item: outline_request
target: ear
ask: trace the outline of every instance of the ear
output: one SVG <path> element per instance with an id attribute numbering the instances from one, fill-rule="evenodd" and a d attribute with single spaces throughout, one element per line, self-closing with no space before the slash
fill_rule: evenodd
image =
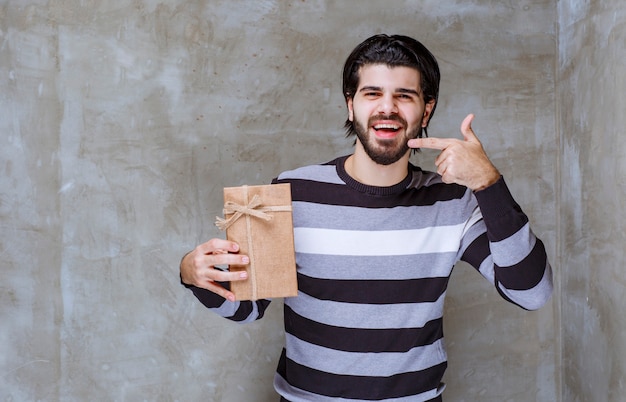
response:
<path id="1" fill-rule="evenodd" d="M 422 120 L 422 127 L 427 127 L 429 122 L 430 117 L 435 106 L 436 102 L 436 100 L 431 100 L 430 102 L 426 103 Z"/>
<path id="2" fill-rule="evenodd" d="M 352 122 L 354 121 L 353 101 L 354 100 L 350 97 L 349 99 L 348 97 L 346 103 L 347 101 L 348 115 L 348 120 Z"/>

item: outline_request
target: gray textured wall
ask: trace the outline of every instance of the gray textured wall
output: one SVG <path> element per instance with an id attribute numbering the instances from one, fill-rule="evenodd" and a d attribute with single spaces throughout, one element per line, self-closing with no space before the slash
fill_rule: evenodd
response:
<path id="1" fill-rule="evenodd" d="M 581 67 L 563 68 L 578 52 L 574 43 L 557 57 L 557 39 L 576 41 L 590 34 L 557 33 L 557 5 L 551 0 L 445 2 L 439 1 L 291 1 L 217 1 L 97 0 L 13 1 L 0 1 L 0 251 L 0 400 L 82 401 L 87 400 L 275 401 L 271 382 L 282 340 L 281 305 L 276 303 L 263 321 L 242 327 L 210 315 L 178 282 L 177 264 L 182 254 L 199 242 L 219 234 L 212 224 L 221 207 L 223 186 L 266 183 L 280 171 L 306 163 L 323 162 L 352 149 L 341 128 L 346 115 L 340 88 L 340 69 L 349 51 L 364 38 L 378 32 L 409 34 L 423 41 L 439 57 L 443 75 L 441 100 L 429 132 L 434 136 L 457 136 L 461 120 L 469 111 L 478 115 L 473 126 L 546 243 L 553 263 L 557 265 L 558 231 L 570 232 L 582 213 L 600 229 L 593 238 L 597 251 L 572 253 L 573 262 L 600 264 L 624 232 L 602 230 L 615 227 L 610 212 L 620 201 L 597 170 L 598 163 L 610 171 L 606 160 L 589 153 L 604 148 L 617 162 L 621 151 L 599 137 L 581 141 L 576 134 L 604 128 L 616 141 L 623 113 L 607 123 L 598 104 L 583 120 L 573 99 L 561 114 L 569 142 L 563 145 L 563 168 L 595 189 L 594 197 L 579 195 L 560 215 L 557 202 L 559 146 L 556 124 L 556 61 L 568 76 L 572 91 L 595 74 Z M 450 358 L 446 396 L 448 401 L 554 401 L 560 392 L 558 300 L 538 312 L 527 313 L 502 301 L 491 287 L 463 265 L 454 273 L 447 305 L 446 334 Z M 604 280 L 616 292 L 610 301 L 595 299 L 597 327 L 609 328 L 600 343 L 619 333 L 621 324 L 608 319 L 623 298 L 617 270 L 599 272 L 582 265 L 564 283 L 569 294 L 578 288 L 579 314 L 593 314 L 582 288 L 598 297 Z M 584 342 L 573 320 L 565 329 L 565 352 Z M 424 151 L 415 162 L 431 168 L 434 153 Z M 602 88 L 617 97 L 622 93 L 610 86 L 623 84 L 623 76 Z M 582 238 L 564 242 L 563 252 L 582 246 Z M 579 166 L 566 164 L 570 151 L 581 157 Z M 580 353 L 569 362 L 582 368 L 587 356 Z M 613 169 L 613 183 L 623 184 L 623 176 Z M 569 371 L 567 385 L 579 380 L 575 372 Z M 616 269 L 624 255 L 611 257 Z M 623 385 L 612 376 L 612 390 Z M 573 123 L 564 116 L 567 112 L 576 113 Z M 615 356 L 616 375 L 623 373 Z M 589 84 L 586 100 L 595 94 Z M 559 96 L 569 98 L 567 86 Z"/>
<path id="2" fill-rule="evenodd" d="M 626 277 L 624 266 L 626 259 L 626 214 L 624 207 L 626 196 L 626 139 L 624 131 L 626 124 L 626 2 L 618 0 L 582 2 L 570 0 L 559 3 L 559 99 L 559 113 L 562 136 L 561 155 L 561 238 L 560 245 L 562 257 L 562 354 L 563 402 L 604 401 L 619 402 L 624 400 L 626 393 L 626 321 L 623 316 L 626 303 Z"/>

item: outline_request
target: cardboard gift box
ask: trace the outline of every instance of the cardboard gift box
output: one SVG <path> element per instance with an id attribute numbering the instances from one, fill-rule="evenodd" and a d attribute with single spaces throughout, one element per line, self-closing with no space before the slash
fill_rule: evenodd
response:
<path id="1" fill-rule="evenodd" d="M 248 280 L 231 282 L 231 291 L 235 294 L 236 300 L 255 300 L 267 298 L 292 297 L 297 295 L 297 286 L 290 183 L 281 184 L 233 187 L 224 188 L 224 218 L 217 218 L 216 224 L 220 229 L 225 230 L 227 239 L 238 243 L 240 247 L 240 254 L 248 255 L 251 262 L 246 266 L 230 266 L 231 271 L 248 270 Z"/>

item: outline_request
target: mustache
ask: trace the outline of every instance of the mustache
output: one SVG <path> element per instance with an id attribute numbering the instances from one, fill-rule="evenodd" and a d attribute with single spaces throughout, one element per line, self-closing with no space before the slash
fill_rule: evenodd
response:
<path id="1" fill-rule="evenodd" d="M 395 121 L 400 123 L 403 127 L 407 126 L 406 120 L 399 116 L 394 114 L 395 115 L 388 115 L 390 116 L 382 115 L 378 115 L 370 117 L 368 121 L 368 126 L 371 126 L 378 121 L 384 120 L 389 121 Z"/>

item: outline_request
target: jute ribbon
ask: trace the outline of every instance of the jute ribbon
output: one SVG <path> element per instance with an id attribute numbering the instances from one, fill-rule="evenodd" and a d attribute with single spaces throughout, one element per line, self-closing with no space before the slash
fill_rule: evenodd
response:
<path id="1" fill-rule="evenodd" d="M 290 211 L 293 209 L 289 206 L 269 206 L 261 207 L 262 201 L 258 195 L 254 195 L 252 199 L 247 205 L 243 205 L 230 201 L 228 201 L 224 204 L 223 215 L 232 215 L 227 219 L 216 217 L 215 225 L 221 230 L 225 230 L 229 227 L 241 217 L 245 215 L 259 218 L 265 221 L 272 221 L 273 216 L 266 212 L 273 212 Z"/>
<path id="2" fill-rule="evenodd" d="M 216 217 L 216 226 L 221 230 L 225 230 L 240 218 L 245 215 L 248 247 L 248 256 L 250 259 L 250 277 L 252 288 L 252 299 L 257 300 L 257 288 L 254 258 L 254 251 L 252 244 L 251 217 L 255 217 L 267 221 L 271 221 L 273 216 L 266 212 L 271 212 L 292 211 L 291 206 L 262 206 L 262 200 L 258 195 L 254 195 L 247 205 L 242 205 L 228 200 L 224 205 L 223 212 L 224 216 L 231 215 L 228 219 Z M 244 200 L 248 201 L 248 186 L 243 186 L 244 194 Z"/>

